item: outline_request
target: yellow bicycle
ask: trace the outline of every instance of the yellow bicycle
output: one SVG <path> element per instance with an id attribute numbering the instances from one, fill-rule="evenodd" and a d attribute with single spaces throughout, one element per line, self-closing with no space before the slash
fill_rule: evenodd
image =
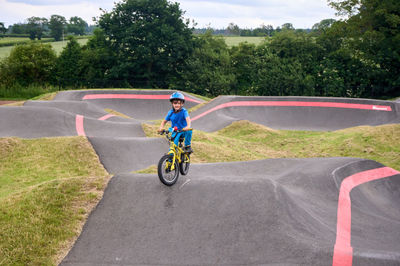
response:
<path id="1" fill-rule="evenodd" d="M 161 157 L 158 164 L 158 174 L 160 181 L 164 184 L 168 186 L 174 185 L 177 181 L 179 176 L 179 171 L 182 175 L 186 175 L 188 173 L 190 164 L 190 153 L 184 151 L 182 143 L 184 139 L 182 135 L 179 140 L 179 145 L 174 144 L 174 140 L 178 133 L 183 132 L 179 130 L 175 130 L 171 132 L 167 130 L 164 130 L 160 132 L 161 135 L 165 134 L 166 137 L 169 142 L 170 146 L 169 152 Z"/>

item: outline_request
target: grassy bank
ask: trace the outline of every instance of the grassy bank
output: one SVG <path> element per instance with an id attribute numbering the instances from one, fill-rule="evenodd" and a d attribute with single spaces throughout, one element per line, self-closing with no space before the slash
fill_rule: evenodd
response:
<path id="1" fill-rule="evenodd" d="M 15 138 L 0 138 L 0 265 L 55 265 L 64 257 L 78 235 L 88 214 L 92 208 L 100 199 L 109 176 L 100 163 L 96 154 L 87 139 L 82 137 L 47 138 L 30 140 Z"/>
<path id="2" fill-rule="evenodd" d="M 374 160 L 398 170 L 400 169 L 400 133 L 400 125 L 386 125 L 374 127 L 364 126 L 330 132 L 296 131 L 273 130 L 264 126 L 246 121 L 238 121 L 223 129 L 214 133 L 207 133 L 199 131 L 194 131 L 193 140 L 193 148 L 195 152 L 192 157 L 194 163 L 213 162 L 242 161 L 272 158 L 301 158 L 324 157 L 356 157 Z M 155 133 L 159 125 L 147 125 L 143 125 L 147 136 L 152 137 L 157 137 L 159 136 Z"/>
<path id="3" fill-rule="evenodd" d="M 55 265 L 64 257 L 77 237 L 90 210 L 97 204 L 110 177 L 104 169 L 90 143 L 83 137 L 59 137 L 38 139 L 0 138 L 0 265 Z M 192 157 L 194 163 L 241 161 L 274 158 L 347 157 L 356 157 L 374 160 L 400 171 L 400 125 L 386 125 L 374 127 L 365 126 L 330 132 L 292 131 L 275 130 L 247 121 L 239 121 L 213 134 L 194 130 L 193 143 L 194 153 Z M 143 124 L 147 137 L 161 137 L 156 134 L 160 121 L 153 124 Z M 50 93 L 36 99 L 41 100 L 52 99 L 56 93 Z M 156 173 L 156 168 L 153 166 L 141 172 Z M 106 110 L 117 115 L 124 115 L 111 110 Z"/>

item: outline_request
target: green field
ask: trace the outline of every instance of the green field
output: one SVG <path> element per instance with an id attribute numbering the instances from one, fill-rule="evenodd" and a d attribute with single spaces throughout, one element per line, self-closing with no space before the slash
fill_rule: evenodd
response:
<path id="1" fill-rule="evenodd" d="M 29 41 L 31 40 L 27 37 L 7 37 L 3 38 L 0 38 L 0 44 L 14 42 L 24 42 Z M 41 40 L 44 41 L 53 39 L 51 38 L 42 38 Z"/>
<path id="2" fill-rule="evenodd" d="M 226 44 L 230 47 L 239 45 L 239 43 L 247 42 L 248 43 L 257 45 L 259 44 L 267 38 L 265 37 L 250 37 L 232 36 L 228 36 L 224 37 Z"/>
<path id="3" fill-rule="evenodd" d="M 29 38 L 25 37 L 7 37 L 3 38 L 0 38 L 0 44 L 14 42 L 25 42 L 30 40 Z"/>
<path id="4" fill-rule="evenodd" d="M 229 47 L 235 46 L 239 44 L 240 43 L 245 42 L 257 45 L 261 43 L 261 42 L 265 40 L 265 37 L 250 37 L 231 36 L 227 37 L 224 37 L 225 41 Z M 59 55 L 62 50 L 62 48 L 66 46 L 67 42 L 68 41 L 60 41 L 56 42 L 52 42 L 50 43 L 57 53 Z M 13 46 L 8 46 L 4 47 L 0 47 L 0 59 L 2 59 L 8 56 Z M 28 38 L 3 38 L 5 39 L 0 39 L 0 42 L 5 40 L 6 39 L 8 41 L 12 39 L 16 39 L 26 41 L 30 39 Z M 88 39 L 77 39 L 78 43 L 81 45 L 83 45 L 87 43 Z"/>
<path id="5" fill-rule="evenodd" d="M 60 54 L 62 50 L 66 45 L 68 41 L 66 39 L 65 41 L 51 42 L 50 43 L 57 54 Z M 2 59 L 8 56 L 9 56 L 10 53 L 13 47 L 14 46 L 6 46 L 4 47 L 0 47 L 0 59 Z M 81 45 L 83 45 L 87 43 L 88 39 L 77 39 L 78 43 Z M 17 38 L 20 39 L 25 39 L 23 38 Z"/>

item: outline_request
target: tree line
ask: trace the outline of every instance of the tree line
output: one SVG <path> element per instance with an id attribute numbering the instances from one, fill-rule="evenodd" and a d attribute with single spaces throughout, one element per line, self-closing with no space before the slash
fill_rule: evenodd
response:
<path id="1" fill-rule="evenodd" d="M 194 29 L 194 34 L 203 34 L 209 31 L 214 35 L 233 36 L 261 37 L 265 37 L 269 36 L 270 37 L 282 31 L 287 30 L 294 30 L 297 32 L 303 32 L 308 33 L 312 31 L 316 31 L 316 29 L 321 23 L 317 23 L 310 29 L 295 29 L 292 23 L 285 23 L 282 25 L 275 28 L 269 24 L 268 25 L 262 24 L 258 27 L 253 29 L 241 28 L 236 24 L 232 22 L 226 28 L 220 29 L 214 29 L 209 27 L 205 28 L 198 28 Z M 336 20 L 332 19 L 327 19 L 322 21 L 325 23 L 329 21 L 332 23 Z"/>
<path id="2" fill-rule="evenodd" d="M 52 37 L 57 41 L 61 40 L 63 34 L 68 35 L 66 34 L 82 35 L 91 33 L 93 30 L 93 25 L 91 28 L 86 21 L 81 18 L 77 16 L 70 17 L 68 21 L 64 16 L 58 15 L 52 15 L 49 19 L 42 17 L 36 17 L 34 16 L 27 19 L 25 23 L 16 23 L 5 29 L 4 23 L 0 22 L 0 33 L 6 34 L 7 33 L 19 35 L 28 35 L 31 40 L 41 40 L 42 37 Z"/>
<path id="3" fill-rule="evenodd" d="M 258 45 L 244 43 L 229 48 L 222 37 L 213 35 L 211 31 L 195 35 L 189 21 L 183 19 L 183 13 L 178 4 L 162 0 L 149 0 L 145 1 L 125 0 L 116 4 L 112 12 L 103 12 L 97 22 L 98 28 L 86 44 L 82 46 L 72 37 L 58 57 L 49 45 L 36 43 L 15 47 L 9 56 L 0 65 L 0 93 L 20 91 L 37 88 L 82 88 L 137 87 L 177 89 L 209 96 L 229 94 L 243 95 L 360 97 L 367 98 L 388 98 L 400 96 L 400 3 L 396 0 L 376 0 L 328 1 L 344 19 L 338 20 L 324 20 L 315 24 L 311 31 L 297 31 L 288 25 Z"/>

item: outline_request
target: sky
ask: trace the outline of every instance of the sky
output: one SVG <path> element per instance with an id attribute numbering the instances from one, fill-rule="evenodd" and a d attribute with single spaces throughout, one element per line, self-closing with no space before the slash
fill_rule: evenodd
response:
<path id="1" fill-rule="evenodd" d="M 271 25 L 275 28 L 281 26 L 285 23 L 291 23 L 296 28 L 311 28 L 314 24 L 319 22 L 324 19 L 335 18 L 335 10 L 328 6 L 327 0 L 232 0 L 228 1 L 218 0 L 168 0 L 171 2 L 179 2 L 181 10 L 185 12 L 184 17 L 188 19 L 193 20 L 197 23 L 196 28 L 210 27 L 216 29 L 220 29 L 227 28 L 230 22 L 237 25 L 241 28 L 253 29 L 263 25 Z M 121 0 L 34 0 L 30 1 L 26 0 L 0 0 L 0 22 L 4 23 L 6 27 L 15 23 L 23 23 L 28 18 L 33 16 L 49 18 L 54 14 L 64 16 L 67 20 L 74 15 L 83 18 L 87 23 L 91 25 L 95 24 L 91 18 L 101 16 L 100 7 L 108 12 L 112 11 L 115 2 L 119 2 Z"/>

